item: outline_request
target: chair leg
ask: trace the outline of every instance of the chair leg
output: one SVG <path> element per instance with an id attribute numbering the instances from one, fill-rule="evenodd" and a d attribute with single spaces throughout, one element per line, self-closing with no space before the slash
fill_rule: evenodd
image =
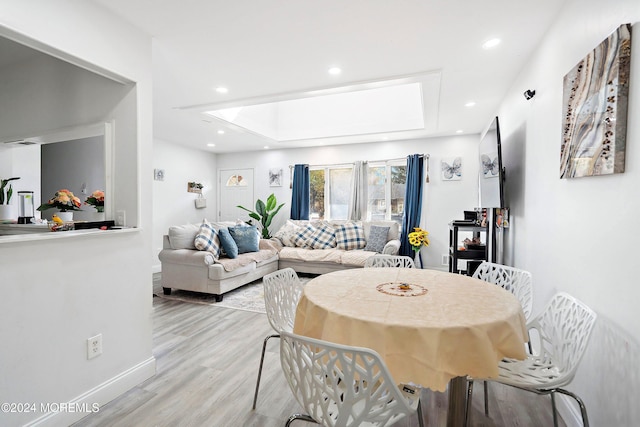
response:
<path id="1" fill-rule="evenodd" d="M 424 427 L 423 416 L 421 408 L 421 401 L 419 398 L 417 408 L 417 413 L 419 425 L 419 427 Z"/>
<path id="2" fill-rule="evenodd" d="M 473 381 L 467 381 L 467 398 L 465 408 L 464 425 L 467 426 L 469 422 L 470 414 L 470 410 L 472 399 L 473 385 Z"/>
<path id="3" fill-rule="evenodd" d="M 273 334 L 268 336 L 264 339 L 259 367 L 258 375 L 256 385 L 253 402 L 252 409 L 255 411 L 258 394 L 262 371 L 266 348 L 267 343 L 270 338 L 278 338 L 281 336 L 277 334 Z"/>
<path id="4" fill-rule="evenodd" d="M 555 393 L 553 390 L 551 393 L 551 397 L 552 407 L 553 417 L 554 427 L 558 427 L 557 418 L 557 413 L 555 401 Z"/>
<path id="5" fill-rule="evenodd" d="M 589 423 L 586 408 L 582 399 L 575 394 L 566 390 L 562 389 L 556 389 L 557 392 L 567 395 L 573 398 L 578 404 L 580 408 L 584 427 L 589 427 Z"/>
<path id="6" fill-rule="evenodd" d="M 307 415 L 301 414 L 295 414 L 290 416 L 285 425 L 285 427 L 289 427 L 293 421 L 297 420 L 301 420 L 318 424 L 320 424 L 314 420 L 314 419 Z"/>
<path id="7" fill-rule="evenodd" d="M 488 383 L 487 381 L 483 381 L 484 391 L 484 402 L 485 416 L 488 416 L 489 414 L 488 401 Z"/>

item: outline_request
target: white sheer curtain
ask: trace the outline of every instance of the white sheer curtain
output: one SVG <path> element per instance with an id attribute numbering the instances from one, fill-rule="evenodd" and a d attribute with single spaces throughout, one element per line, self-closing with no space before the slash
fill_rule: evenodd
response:
<path id="1" fill-rule="evenodd" d="M 366 161 L 356 161 L 353 166 L 352 173 L 352 185 L 351 189 L 348 214 L 348 218 L 352 220 L 366 220 L 367 216 L 368 194 L 368 165 Z"/>

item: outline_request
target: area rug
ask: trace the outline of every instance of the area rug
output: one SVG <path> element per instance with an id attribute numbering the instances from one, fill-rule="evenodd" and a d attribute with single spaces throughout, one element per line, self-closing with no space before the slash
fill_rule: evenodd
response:
<path id="1" fill-rule="evenodd" d="M 216 302 L 213 295 L 204 293 L 172 289 L 171 295 L 164 295 L 160 279 L 162 273 L 157 273 L 153 275 L 153 287 L 154 297 L 183 302 L 187 303 L 208 305 L 262 313 L 266 313 L 264 301 L 263 283 L 261 279 L 255 281 L 229 292 L 225 293 L 221 302 Z M 310 277 L 300 277 L 300 280 L 305 283 L 311 279 Z"/>

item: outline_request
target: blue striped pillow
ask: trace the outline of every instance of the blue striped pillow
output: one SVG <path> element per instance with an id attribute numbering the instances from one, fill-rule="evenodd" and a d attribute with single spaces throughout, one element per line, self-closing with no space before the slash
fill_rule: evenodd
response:
<path id="1" fill-rule="evenodd" d="M 358 224 L 353 222 L 349 222 L 336 227 L 336 244 L 338 249 L 349 250 L 365 248 L 366 242 L 363 228 Z"/>
<path id="2" fill-rule="evenodd" d="M 194 241 L 194 245 L 198 250 L 203 251 L 208 251 L 212 253 L 215 259 L 218 259 L 220 255 L 220 242 L 218 234 L 211 224 L 205 219 L 201 225 L 197 234 Z"/>
<path id="3" fill-rule="evenodd" d="M 314 233 L 309 237 L 307 244 L 310 244 L 312 248 L 317 249 L 328 249 L 336 247 L 336 240 L 335 229 L 330 224 L 325 224 L 320 227 L 316 229 Z"/>

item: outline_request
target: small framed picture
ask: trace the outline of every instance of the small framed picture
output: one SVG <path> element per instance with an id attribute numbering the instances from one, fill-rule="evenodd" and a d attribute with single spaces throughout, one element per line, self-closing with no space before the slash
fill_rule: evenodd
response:
<path id="1" fill-rule="evenodd" d="M 154 180 L 159 181 L 163 181 L 164 179 L 165 174 L 164 169 L 154 169 Z"/>
<path id="2" fill-rule="evenodd" d="M 273 168 L 269 170 L 269 183 L 270 187 L 278 187 L 282 186 L 282 182 L 283 170 L 282 168 Z"/>

